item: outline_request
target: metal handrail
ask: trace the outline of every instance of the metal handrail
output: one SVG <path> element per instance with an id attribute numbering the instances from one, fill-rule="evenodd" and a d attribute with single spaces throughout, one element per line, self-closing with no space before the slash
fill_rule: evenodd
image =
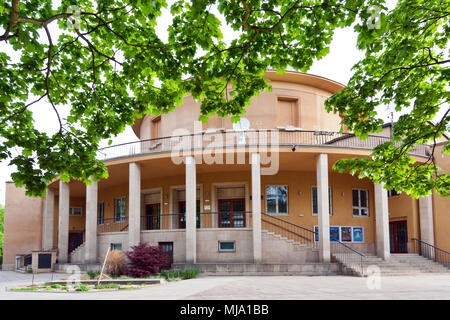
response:
<path id="1" fill-rule="evenodd" d="M 311 233 L 315 233 L 314 231 L 301 226 L 297 225 L 285 220 L 279 218 L 267 213 L 263 212 L 261 212 L 262 217 L 263 215 L 271 218 L 282 222 L 290 225 L 296 227 L 301 228 L 301 229 Z"/>
<path id="2" fill-rule="evenodd" d="M 261 228 L 270 232 L 273 232 L 279 235 L 287 238 L 294 241 L 307 245 L 311 247 L 315 247 L 316 245 L 314 241 L 314 231 L 310 230 L 306 228 L 292 223 L 263 212 L 261 212 Z"/>
<path id="3" fill-rule="evenodd" d="M 416 238 L 412 238 L 411 240 L 417 241 L 433 248 L 444 253 L 449 254 L 450 254 L 450 252 L 447 251 L 443 249 L 437 247 L 427 242 Z"/>
<path id="4" fill-rule="evenodd" d="M 346 267 L 352 269 L 352 271 L 356 271 L 359 275 L 364 276 L 365 274 L 365 267 L 364 263 L 366 255 L 345 244 L 338 240 L 331 242 L 331 253 L 334 257 L 337 260 Z"/>
<path id="5" fill-rule="evenodd" d="M 305 130 L 287 130 L 283 131 L 276 129 L 255 129 L 242 132 L 230 131 L 204 132 L 147 139 L 138 141 L 119 144 L 98 149 L 98 157 L 104 160 L 125 157 L 133 155 L 159 153 L 165 152 L 216 148 L 237 146 L 241 147 L 256 146 L 312 146 L 310 145 L 346 148 L 372 149 L 381 144 L 387 142 L 392 141 L 390 137 L 374 135 L 368 135 L 367 139 L 363 140 L 351 133 L 346 133 Z M 221 136 L 226 138 L 220 144 L 216 138 L 212 146 L 204 146 L 203 139 L 200 147 L 196 145 L 195 137 L 204 138 L 210 136 Z M 417 145 L 409 153 L 426 157 L 429 153 L 428 146 L 424 145 Z M 183 146 L 179 149 L 177 149 L 180 137 L 189 139 L 187 146 Z M 237 141 L 244 137 L 245 141 L 242 144 Z M 275 133 L 279 134 L 276 138 L 272 136 Z M 399 145 L 398 141 L 393 143 Z"/>
<path id="6" fill-rule="evenodd" d="M 424 257 L 432 260 L 449 268 L 450 268 L 450 252 L 443 249 L 437 247 L 425 241 L 415 238 L 410 239 L 415 241 L 415 251 L 420 255 Z"/>

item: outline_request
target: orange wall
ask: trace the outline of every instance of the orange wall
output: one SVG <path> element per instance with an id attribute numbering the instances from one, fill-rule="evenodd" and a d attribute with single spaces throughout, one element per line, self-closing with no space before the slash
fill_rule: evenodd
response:
<path id="1" fill-rule="evenodd" d="M 367 179 L 361 180 L 349 175 L 330 173 L 329 178 L 329 183 L 332 188 L 333 196 L 333 214 L 330 218 L 330 225 L 345 226 L 360 226 L 365 228 L 365 243 L 375 243 L 375 217 L 373 184 Z M 318 224 L 318 217 L 312 215 L 312 203 L 311 186 L 316 185 L 316 172 L 296 172 L 282 171 L 278 174 L 273 176 L 261 176 L 262 194 L 264 198 L 261 203 L 263 211 L 266 211 L 265 204 L 265 185 L 288 185 L 289 195 L 289 216 L 282 215 L 281 218 L 312 230 L 314 225 Z M 197 184 L 201 185 L 203 194 L 202 212 L 207 212 L 211 210 L 204 210 L 204 205 L 211 204 L 211 209 L 215 208 L 212 203 L 214 188 L 213 183 L 229 183 L 236 182 L 236 185 L 247 184 L 248 194 L 251 194 L 251 178 L 249 170 L 241 172 L 217 172 L 213 174 L 197 174 Z M 185 184 L 184 176 L 175 176 L 141 181 L 141 190 L 162 188 L 163 194 L 162 213 L 168 214 L 171 200 L 170 186 L 181 186 Z M 114 197 L 126 196 L 128 201 L 128 184 L 102 190 L 99 193 L 99 202 L 105 202 L 105 218 L 114 218 Z M 352 206 L 352 188 L 360 188 L 369 190 L 369 217 L 353 217 Z M 245 209 L 251 211 L 251 200 Z M 127 204 L 127 216 L 128 214 L 128 203 Z"/>
<path id="2" fill-rule="evenodd" d="M 250 121 L 250 129 L 277 128 L 277 115 L 278 99 L 282 98 L 297 99 L 297 109 L 296 114 L 299 118 L 295 121 L 302 130 L 314 130 L 339 131 L 341 118 L 337 114 L 331 113 L 327 113 L 324 107 L 324 102 L 331 94 L 330 92 L 307 85 L 276 81 L 270 81 L 273 88 L 271 92 L 261 92 L 259 96 L 251 99 L 250 105 L 246 109 L 246 114 L 242 115 Z M 183 104 L 179 106 L 172 112 L 161 115 L 162 129 L 161 134 L 163 137 L 173 135 L 176 129 L 183 128 L 192 133 L 194 129 L 194 121 L 198 121 L 200 114 L 200 103 L 194 101 L 192 97 L 188 96 L 183 99 Z M 147 116 L 142 119 L 139 130 L 141 139 L 153 138 L 150 133 L 151 129 L 150 123 L 152 116 Z M 220 127 L 227 129 L 232 129 L 230 117 L 226 117 L 221 122 Z M 212 121 L 217 124 L 216 117 L 211 117 Z"/>
<path id="3" fill-rule="evenodd" d="M 390 214 L 389 219 L 391 221 L 398 221 L 407 220 L 407 228 L 408 240 L 409 246 L 413 244 L 411 240 L 412 238 L 416 238 L 420 239 L 420 226 L 419 211 L 418 200 L 412 198 L 408 196 L 404 193 L 401 193 L 400 195 L 389 198 L 388 202 L 389 214 Z"/>
<path id="4" fill-rule="evenodd" d="M 444 198 L 434 192 L 433 197 L 433 203 L 434 225 L 434 238 L 436 246 L 450 252 L 450 197 Z M 450 173 L 450 154 L 442 154 L 443 145 L 441 145 L 436 147 L 435 152 L 435 161 L 437 166 L 441 168 L 443 172 Z"/>
<path id="5" fill-rule="evenodd" d="M 37 250 L 41 249 L 42 241 L 42 226 L 43 198 L 30 198 L 25 195 L 25 189 L 21 188 L 16 188 L 13 183 L 6 183 L 6 199 L 4 223 L 4 240 L 3 265 L 15 265 L 15 254 L 26 254 L 31 253 L 31 250 Z"/>

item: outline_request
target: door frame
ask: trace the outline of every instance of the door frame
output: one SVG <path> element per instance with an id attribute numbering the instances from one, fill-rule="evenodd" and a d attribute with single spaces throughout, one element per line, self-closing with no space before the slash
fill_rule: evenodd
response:
<path id="1" fill-rule="evenodd" d="M 145 211 L 146 223 L 145 230 L 161 230 L 161 204 L 159 203 L 154 203 L 150 204 L 145 204 Z M 149 220 L 146 218 L 151 215 L 148 214 L 148 208 L 150 207 L 156 207 L 160 209 L 158 211 L 157 209 L 157 214 L 152 218 L 155 219 L 156 217 L 157 221 L 157 224 L 158 228 L 149 229 Z"/>
<path id="2" fill-rule="evenodd" d="M 197 221 L 196 227 L 197 229 L 201 228 L 201 204 L 199 199 L 197 199 L 196 202 L 196 223 Z M 181 229 L 185 229 L 186 226 L 183 227 L 185 228 L 181 228 L 182 217 L 183 211 L 182 213 L 181 205 L 184 204 L 186 210 L 186 201 L 184 200 L 178 200 L 178 227 Z M 184 212 L 185 224 L 186 222 L 186 212 Z"/>
<path id="3" fill-rule="evenodd" d="M 401 220 L 389 221 L 389 225 L 391 226 L 392 224 L 392 231 L 393 231 L 392 235 L 390 233 L 390 237 L 392 236 L 393 242 L 393 248 L 391 248 L 391 253 L 408 253 L 408 228 L 407 219 L 403 219 L 405 220 Z M 406 238 L 404 251 L 401 251 L 401 249 L 399 243 L 397 225 L 404 223 L 405 227 Z M 389 228 L 389 232 L 391 231 L 391 227 L 390 227 Z"/>
<path id="4" fill-rule="evenodd" d="M 230 199 L 218 199 L 218 227 L 221 228 L 220 224 L 221 218 L 221 213 L 220 208 L 221 206 L 221 202 L 228 201 L 232 202 L 231 203 L 231 207 L 229 212 L 235 213 L 234 212 L 234 202 L 241 201 L 242 201 L 243 205 L 243 227 L 239 227 L 241 228 L 245 228 L 247 224 L 246 223 L 246 203 L 245 198 L 232 198 Z M 230 228 L 238 228 L 234 226 L 234 216 L 232 213 L 230 216 Z M 235 211 L 238 212 L 240 211 Z"/>

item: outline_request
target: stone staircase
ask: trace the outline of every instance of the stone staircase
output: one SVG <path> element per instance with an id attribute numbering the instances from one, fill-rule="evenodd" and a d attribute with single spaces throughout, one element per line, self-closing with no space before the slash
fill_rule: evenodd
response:
<path id="1" fill-rule="evenodd" d="M 263 255 L 261 263 L 241 262 L 229 262 L 215 263 L 200 262 L 193 265 L 188 265 L 184 263 L 175 263 L 171 266 L 176 269 L 191 268 L 197 268 L 202 275 L 229 276 L 261 276 L 265 275 L 276 276 L 328 276 L 341 274 L 341 266 L 337 263 L 319 263 L 318 249 L 308 245 L 301 243 L 267 230 L 262 230 L 262 239 Z"/>
<path id="2" fill-rule="evenodd" d="M 69 261 L 72 263 L 76 264 L 80 264 L 84 262 L 85 252 L 85 243 L 82 243 L 82 244 L 75 248 L 69 255 Z"/>
<path id="3" fill-rule="evenodd" d="M 375 274 L 379 271 L 382 276 L 391 276 L 435 274 L 436 273 L 450 273 L 450 269 L 438 263 L 417 254 L 391 254 L 391 257 L 389 261 L 385 261 L 378 257 L 373 255 L 366 255 L 363 260 L 363 274 L 359 269 L 359 261 L 356 259 L 349 261 L 339 254 L 333 254 L 334 259 L 340 263 L 344 274 L 360 276 L 366 276 Z"/>
<path id="4" fill-rule="evenodd" d="M 319 260 L 319 256 L 318 249 L 282 236 L 274 232 L 270 232 L 266 230 L 262 230 L 262 239 L 263 253 L 262 262 L 265 263 L 297 264 L 308 263 L 317 263 Z"/>

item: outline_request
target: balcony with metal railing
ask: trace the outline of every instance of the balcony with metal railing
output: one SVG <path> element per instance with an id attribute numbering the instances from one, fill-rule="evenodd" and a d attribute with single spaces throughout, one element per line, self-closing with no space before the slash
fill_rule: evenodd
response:
<path id="1" fill-rule="evenodd" d="M 243 132 L 231 131 L 224 131 L 206 132 L 157 138 L 127 143 L 106 147 L 98 150 L 97 154 L 97 158 L 101 160 L 109 160 L 150 154 L 180 152 L 191 150 L 238 148 L 253 147 L 312 147 L 356 148 L 355 149 L 371 150 L 377 146 L 392 140 L 387 136 L 369 135 L 367 139 L 363 140 L 353 134 L 324 131 L 286 130 L 277 130 L 265 129 L 263 130 L 251 130 Z M 430 153 L 429 147 L 425 145 L 417 145 L 410 152 L 411 155 L 428 157 Z M 400 142 L 396 142 L 395 145 L 400 146 Z"/>
<path id="2" fill-rule="evenodd" d="M 207 229 L 240 228 L 246 228 L 251 227 L 251 222 L 252 214 L 248 211 L 238 211 L 230 212 L 223 211 L 219 212 L 205 212 L 197 213 L 196 224 L 196 229 Z M 169 214 L 152 214 L 141 216 L 140 221 L 141 231 L 162 230 L 182 230 L 186 228 L 186 217 L 185 213 L 173 213 Z M 98 234 L 113 232 L 128 232 L 128 216 L 121 217 L 109 218 L 98 221 L 97 230 Z"/>

